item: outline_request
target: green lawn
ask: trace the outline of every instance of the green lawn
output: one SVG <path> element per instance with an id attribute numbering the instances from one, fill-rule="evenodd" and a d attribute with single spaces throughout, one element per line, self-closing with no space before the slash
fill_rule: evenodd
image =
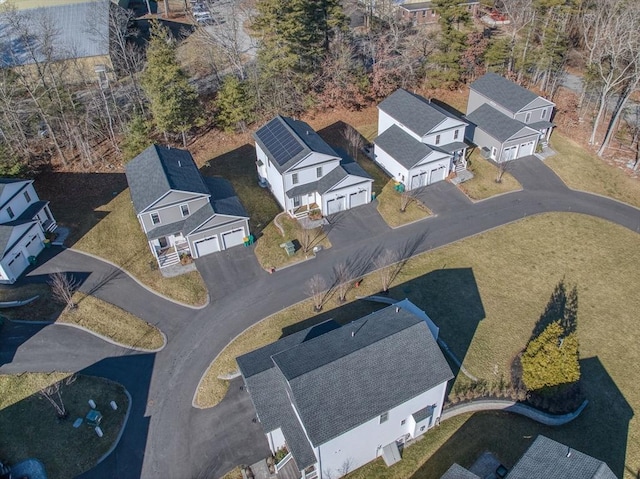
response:
<path id="1" fill-rule="evenodd" d="M 500 194 L 521 189 L 521 185 L 507 170 L 503 175 L 501 183 L 496 183 L 498 168 L 486 159 L 482 158 L 477 149 L 475 149 L 470 156 L 467 169 L 473 173 L 474 178 L 458 185 L 460 189 L 473 200 L 482 200 Z"/>
<path id="2" fill-rule="evenodd" d="M 640 208 L 640 184 L 637 179 L 632 179 L 622 171 L 609 165 L 592 153 L 582 148 L 579 144 L 555 131 L 551 137 L 551 146 L 558 154 L 545 160 L 546 164 L 571 188 L 596 193 L 617 199 Z"/>
<path id="3" fill-rule="evenodd" d="M 54 409 L 37 391 L 69 375 L 65 373 L 42 374 L 38 373 L 26 373 L 18 376 L 0 375 L 0 457 L 11 464 L 30 458 L 37 458 L 43 462 L 49 477 L 59 479 L 73 478 L 93 467 L 99 458 L 107 452 L 114 442 L 123 424 L 128 405 L 128 399 L 121 385 L 104 379 L 88 376 L 78 376 L 75 382 L 62 388 L 62 398 L 70 416 L 64 420 L 59 420 Z M 85 416 L 90 409 L 87 403 L 92 398 L 103 415 L 101 425 L 104 435 L 100 439 L 91 427 L 85 424 L 76 429 L 72 425 L 76 418 Z M 118 409 L 114 412 L 108 404 L 113 400 L 118 404 Z"/>
<path id="4" fill-rule="evenodd" d="M 74 248 L 85 251 L 109 260 L 125 269 L 144 284 L 156 291 L 175 300 L 194 305 L 201 305 L 206 302 L 208 293 L 201 277 L 197 271 L 170 278 L 163 277 L 158 268 L 157 263 L 149 249 L 147 240 L 135 215 L 131 201 L 128 188 L 108 203 L 96 210 L 106 214 L 104 218 L 74 244 Z"/>
<path id="5" fill-rule="evenodd" d="M 428 208 L 414 197 L 410 198 L 409 203 L 404 212 L 400 211 L 401 203 L 401 194 L 394 189 L 395 183 L 393 180 L 389 180 L 379 196 L 376 198 L 378 203 L 377 210 L 388 225 L 392 227 L 397 227 L 417 221 L 428 217 L 431 213 Z"/>
<path id="6" fill-rule="evenodd" d="M 304 260 L 307 257 L 313 256 L 312 251 L 304 252 L 300 243 L 308 242 L 310 250 L 316 246 L 320 246 L 325 249 L 330 248 L 331 244 L 326 234 L 321 227 L 306 231 L 301 228 L 298 222 L 287 215 L 280 215 L 277 220 L 285 232 L 284 237 L 281 232 L 276 226 L 273 221 L 264 229 L 256 244 L 255 251 L 256 256 L 261 266 L 266 269 L 273 267 L 277 269 L 283 266 Z M 296 247 L 295 253 L 291 256 L 287 256 L 286 252 L 280 245 L 291 240 Z M 306 240 L 302 239 L 306 235 Z"/>
<path id="7" fill-rule="evenodd" d="M 592 217 L 573 214 L 547 214 L 526 219 L 417 257 L 407 262 L 391 289 L 391 297 L 408 298 L 424 309 L 439 327 L 443 338 L 472 374 L 490 381 L 509 378 L 511 361 L 525 345 L 555 286 L 563 277 L 567 286 L 577 285 L 579 297 L 578 328 L 581 351 L 584 388 L 590 404 L 578 420 L 557 430 L 557 437 L 576 448 L 608 462 L 616 474 L 622 476 L 625 466 L 629 478 L 640 468 L 640 426 L 632 411 L 640 405 L 640 370 L 630 366 L 640 362 L 640 350 L 635 343 L 640 298 L 636 287 L 640 278 L 640 257 L 628 253 L 640 250 L 640 236 L 626 229 Z M 291 332 L 294 324 L 308 325 L 332 317 L 344 320 L 362 316 L 369 303 L 354 301 L 331 311 L 332 299 L 321 314 L 313 316 L 309 302 L 301 303 L 274 315 L 248 330 L 230 344 L 211 367 L 209 376 L 216 387 L 199 393 L 200 404 L 215 404 L 224 393 L 226 386 L 217 376 L 235 369 L 234 357 L 278 339 L 283 332 Z M 380 290 L 376 277 L 366 277 L 360 289 L 350 292 L 349 299 Z M 462 448 L 451 448 L 456 460 L 466 466 L 476 458 Z M 497 444 L 495 452 L 507 462 L 518 455 L 509 453 L 509 446 Z M 409 477 L 413 473 L 388 476 L 365 469 L 362 477 Z M 419 477 L 440 477 L 424 470 Z M 527 445 L 519 443 L 519 454 Z M 455 382 L 465 382 L 459 375 Z M 449 455 L 443 463 L 451 462 Z M 511 428 L 509 420 L 504 427 Z"/>

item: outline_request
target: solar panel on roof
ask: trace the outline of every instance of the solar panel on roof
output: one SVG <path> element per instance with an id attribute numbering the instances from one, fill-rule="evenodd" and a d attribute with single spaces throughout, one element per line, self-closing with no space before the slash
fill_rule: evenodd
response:
<path id="1" fill-rule="evenodd" d="M 260 130 L 257 133 L 267 149 L 271 154 L 276 162 L 281 166 L 302 151 L 304 147 L 297 140 L 277 118 L 267 124 Z"/>

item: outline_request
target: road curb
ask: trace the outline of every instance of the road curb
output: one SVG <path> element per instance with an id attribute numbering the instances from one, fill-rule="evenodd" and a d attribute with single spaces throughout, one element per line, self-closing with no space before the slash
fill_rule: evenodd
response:
<path id="1" fill-rule="evenodd" d="M 158 329 L 163 338 L 163 345 L 159 348 L 153 349 L 149 349 L 126 345 L 118 342 L 112 339 L 98 333 L 87 328 L 76 324 L 63 322 L 50 322 L 49 324 L 64 326 L 75 328 L 81 330 L 98 338 L 106 342 L 116 346 L 131 350 L 148 353 L 155 353 L 161 351 L 166 347 L 167 343 L 167 338 L 165 333 Z"/>
<path id="2" fill-rule="evenodd" d="M 94 468 L 99 464 L 105 460 L 115 449 L 118 445 L 121 439 L 128 422 L 133 400 L 130 394 L 126 388 L 120 384 L 123 388 L 124 392 L 129 400 L 128 405 L 127 411 L 121 428 L 114 442 L 109 450 L 102 456 L 98 460 L 88 471 Z"/>

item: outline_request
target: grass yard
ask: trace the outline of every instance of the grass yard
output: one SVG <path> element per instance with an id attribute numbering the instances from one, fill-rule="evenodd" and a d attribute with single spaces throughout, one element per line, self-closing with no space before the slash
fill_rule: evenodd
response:
<path id="1" fill-rule="evenodd" d="M 395 182 L 391 180 L 386 184 L 381 193 L 377 198 L 378 203 L 377 210 L 388 225 L 393 228 L 401 226 L 429 217 L 431 214 L 430 210 L 422 203 L 415 198 L 411 199 L 404 212 L 400 212 L 401 200 L 401 194 L 394 189 Z"/>
<path id="2" fill-rule="evenodd" d="M 574 214 L 547 214 L 529 218 L 419 256 L 407 262 L 391 289 L 391 297 L 408 298 L 424 309 L 440 328 L 440 334 L 472 374 L 490 381 L 509 378 L 511 361 L 526 344 L 557 283 L 564 278 L 567 287 L 577 286 L 579 298 L 578 323 L 584 390 L 590 402 L 582 416 L 572 423 L 553 431 L 553 436 L 580 450 L 606 461 L 618 476 L 634 477 L 640 466 L 640 424 L 632 411 L 640 407 L 640 370 L 628 366 L 640 363 L 640 350 L 636 347 L 637 319 L 640 303 L 636 288 L 639 278 L 640 258 L 628 252 L 640 250 L 640 235 L 597 218 Z M 278 339 L 285 332 L 332 317 L 345 321 L 362 316 L 371 304 L 355 301 L 331 310 L 329 303 L 322 314 L 312 316 L 310 302 L 304 302 L 276 314 L 248 330 L 228 346 L 211 366 L 207 380 L 199 391 L 198 403 L 212 406 L 224 396 L 227 385 L 216 376 L 236 369 L 234 357 Z M 527 420 L 514 421 L 507 415 L 504 431 L 540 431 L 539 427 Z M 445 463 L 456 461 L 468 466 L 475 459 L 462 447 L 452 447 Z M 509 455 L 510 441 L 496 442 L 494 452 L 508 462 L 527 448 L 524 443 L 517 454 Z M 379 290 L 377 278 L 369 276 L 356 293 L 363 295 Z M 425 466 L 417 477 L 440 477 Z M 371 473 L 356 477 L 412 477 L 401 475 L 378 475 Z M 455 383 L 465 383 L 460 374 Z"/>
<path id="3" fill-rule="evenodd" d="M 157 263 L 150 252 L 146 238 L 135 215 L 131 202 L 128 188 L 108 203 L 97 209 L 105 214 L 104 218 L 74 244 L 75 248 L 107 259 L 125 269 L 145 285 L 158 292 L 170 298 L 187 304 L 196 305 L 205 304 L 208 294 L 204 283 L 199 273 L 195 271 L 171 278 L 164 278 L 158 269 Z"/>
<path id="4" fill-rule="evenodd" d="M 147 322 L 118 307 L 94 297 L 77 291 L 73 297 L 77 305 L 76 309 L 63 311 L 57 322 L 81 326 L 121 344 L 142 349 L 153 350 L 160 348 L 166 343 L 159 329 Z"/>
<path id="5" fill-rule="evenodd" d="M 49 477 L 59 479 L 73 478 L 94 466 L 100 457 L 106 453 L 115 441 L 123 424 L 128 405 L 128 399 L 121 385 L 100 378 L 88 376 L 78 376 L 75 382 L 62 386 L 62 398 L 69 414 L 67 419 L 59 420 L 55 411 L 48 401 L 38 394 L 39 390 L 70 375 L 63 373 L 43 374 L 39 373 L 27 373 L 17 376 L 0 375 L 0 424 L 0 457 L 12 464 L 28 458 L 37 458 L 43 462 Z M 83 424 L 75 430 L 72 425 L 76 418 L 85 416 L 89 410 L 88 399 L 93 399 L 103 416 L 101 425 L 104 435 L 100 439 L 91 427 Z M 119 406 L 115 412 L 108 405 L 113 399 Z"/>
<path id="6" fill-rule="evenodd" d="M 470 156 L 467 169 L 473 173 L 474 178 L 458 185 L 460 189 L 473 200 L 482 200 L 500 194 L 521 189 L 521 184 L 507 171 L 504 173 L 501 184 L 495 181 L 498 171 L 497 167 L 487 160 L 481 157 L 477 149 L 474 149 Z"/>
<path id="7" fill-rule="evenodd" d="M 283 214 L 276 220 L 282 227 L 285 233 L 284 237 L 273 221 L 264 229 L 256 244 L 255 251 L 256 256 L 261 266 L 266 269 L 273 267 L 278 268 L 303 260 L 307 257 L 313 256 L 311 249 L 316 246 L 320 246 L 324 249 L 330 248 L 331 244 L 325 232 L 321 227 L 306 231 L 301 228 L 298 222 L 287 215 Z M 295 253 L 291 256 L 287 256 L 286 252 L 280 245 L 291 240 L 296 247 Z M 305 254 L 300 244 L 307 242 L 309 251 Z"/>
<path id="8" fill-rule="evenodd" d="M 27 320 L 52 321 L 59 316 L 62 310 L 62 306 L 52 300 L 49 284 L 41 283 L 39 284 L 27 284 L 19 287 L 11 286 L 4 286 L 0 287 L 0 302 L 25 300 L 35 296 L 39 296 L 36 300 L 22 307 L 10 308 L 0 310 L 0 315 L 13 320 Z"/>
<path id="9" fill-rule="evenodd" d="M 571 188 L 596 193 L 617 199 L 640 208 L 640 182 L 629 177 L 621 170 L 609 165 L 592 153 L 582 148 L 579 144 L 555 131 L 551 138 L 551 146 L 558 154 L 545 160 L 546 164 Z"/>

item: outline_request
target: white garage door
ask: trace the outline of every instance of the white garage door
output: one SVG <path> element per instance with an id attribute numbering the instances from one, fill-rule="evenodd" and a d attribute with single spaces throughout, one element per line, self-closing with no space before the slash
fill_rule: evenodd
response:
<path id="1" fill-rule="evenodd" d="M 510 147 L 504 149 L 502 157 L 502 161 L 509 161 L 515 159 L 517 151 L 518 145 Z"/>
<path id="2" fill-rule="evenodd" d="M 28 266 L 28 259 L 22 253 L 18 253 L 16 257 L 8 263 L 8 267 L 10 279 L 17 279 Z"/>
<path id="3" fill-rule="evenodd" d="M 244 228 L 238 228 L 240 229 L 235 229 L 229 232 L 222 234 L 223 242 L 225 249 L 228 248 L 239 245 L 242 245 L 244 242 L 245 233 Z"/>
<path id="4" fill-rule="evenodd" d="M 220 251 L 220 248 L 217 235 L 203 239 L 194 243 L 197 253 L 198 257 L 200 257 L 216 252 Z"/>
<path id="5" fill-rule="evenodd" d="M 426 172 L 422 172 L 420 173 L 412 176 L 410 189 L 414 189 L 426 185 L 426 176 L 427 178 Z"/>
<path id="6" fill-rule="evenodd" d="M 366 203 L 367 196 L 367 192 L 365 189 L 364 191 L 360 191 L 356 193 L 352 193 L 350 196 L 350 208 L 351 208 L 362 205 Z"/>
<path id="7" fill-rule="evenodd" d="M 445 167 L 441 167 L 430 172 L 430 177 L 429 184 L 440 181 L 444 180 L 446 175 L 446 169 Z"/>
<path id="8" fill-rule="evenodd" d="M 342 196 L 333 200 L 329 200 L 327 203 L 327 214 L 332 214 L 337 213 L 343 210 L 344 210 L 344 202 L 345 198 L 346 197 Z"/>
<path id="9" fill-rule="evenodd" d="M 33 235 L 27 242 L 25 246 L 30 256 L 37 256 L 41 252 L 44 247 L 43 243 L 42 243 L 37 235 Z"/>
<path id="10" fill-rule="evenodd" d="M 521 145 L 520 146 L 518 157 L 520 158 L 526 156 L 532 155 L 534 150 L 534 141 L 530 141 Z"/>

